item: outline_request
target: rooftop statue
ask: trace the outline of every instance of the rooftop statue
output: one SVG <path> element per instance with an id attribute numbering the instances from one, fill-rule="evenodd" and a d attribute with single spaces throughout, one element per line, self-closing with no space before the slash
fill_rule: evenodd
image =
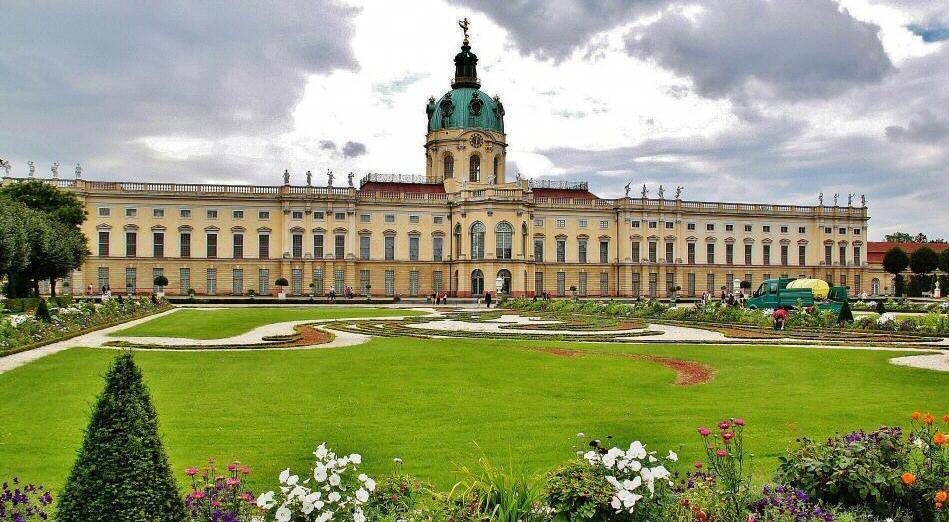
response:
<path id="1" fill-rule="evenodd" d="M 677 186 L 676 190 L 675 199 L 680 201 L 683 188 L 682 186 Z"/>
<path id="2" fill-rule="evenodd" d="M 2 159 L 0 159 L 0 168 L 2 168 L 5 172 L 5 177 L 9 177 L 10 172 L 11 168 L 11 164 L 8 160 Z"/>
<path id="3" fill-rule="evenodd" d="M 289 185 L 290 181 L 290 174 L 287 168 L 284 172 L 283 175 L 283 179 L 284 185 Z"/>
<path id="4" fill-rule="evenodd" d="M 82 173 L 82 169 L 80 163 L 77 162 L 76 166 L 75 167 L 75 178 L 77 179 L 81 179 Z"/>

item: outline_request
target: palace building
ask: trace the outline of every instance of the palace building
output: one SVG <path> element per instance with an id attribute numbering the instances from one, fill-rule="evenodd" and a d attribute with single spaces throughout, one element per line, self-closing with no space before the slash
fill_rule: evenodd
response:
<path id="1" fill-rule="evenodd" d="M 345 287 L 376 296 L 426 296 L 438 291 L 464 298 L 498 290 L 517 296 L 538 294 L 596 296 L 666 296 L 677 286 L 679 296 L 693 296 L 748 280 L 755 286 L 769 277 L 815 277 L 850 286 L 853 295 L 869 290 L 866 248 L 868 218 L 866 204 L 804 206 L 762 203 L 728 203 L 682 200 L 681 189 L 651 197 L 645 192 L 616 199 L 599 198 L 582 182 L 512 180 L 506 171 L 505 108 L 500 99 L 481 90 L 476 57 L 465 35 L 450 90 L 426 105 L 425 176 L 368 174 L 356 185 L 351 174 L 347 186 L 292 185 L 287 173 L 279 186 L 221 185 L 54 179 L 49 181 L 74 192 L 85 202 L 89 216 L 83 227 L 92 254 L 71 279 L 71 292 L 108 285 L 114 293 L 150 293 L 157 275 L 168 278 L 167 294 L 238 295 L 276 293 L 275 280 L 287 278 L 289 295 L 341 293 Z"/>

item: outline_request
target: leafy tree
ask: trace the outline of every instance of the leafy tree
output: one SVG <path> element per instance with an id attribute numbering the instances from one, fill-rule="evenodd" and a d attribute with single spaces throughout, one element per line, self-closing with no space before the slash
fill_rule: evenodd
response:
<path id="1" fill-rule="evenodd" d="M 25 208 L 20 204 L 5 198 L 0 197 L 0 279 L 11 274 L 22 271 L 27 265 L 29 261 L 29 252 L 26 246 L 26 230 L 22 218 Z"/>
<path id="2" fill-rule="evenodd" d="M 897 232 L 892 234 L 889 234 L 884 237 L 886 242 L 908 243 L 914 241 L 914 236 L 908 233 L 902 232 Z"/>
<path id="3" fill-rule="evenodd" d="M 903 279 L 901 273 L 909 267 L 910 260 L 908 255 L 899 247 L 895 247 L 887 251 L 884 256 L 882 265 L 885 272 L 895 275 L 894 282 L 896 296 L 903 294 Z"/>
<path id="4" fill-rule="evenodd" d="M 849 322 L 853 322 L 854 319 L 851 308 L 849 304 L 849 299 L 842 303 L 840 311 L 838 315 L 838 323 L 842 326 Z"/>
<path id="5" fill-rule="evenodd" d="M 57 519 L 64 522 L 131 521 L 185 521 L 187 515 L 159 435 L 157 415 L 141 373 L 130 352 L 117 357 L 106 378 L 106 388 L 99 397 L 82 445 L 60 500 Z"/>
<path id="6" fill-rule="evenodd" d="M 935 270 L 939 264 L 939 257 L 930 247 L 922 247 L 913 252 L 910 258 L 910 268 L 914 274 L 926 274 Z"/>
<path id="7" fill-rule="evenodd" d="M 50 184 L 37 180 L 13 184 L 0 188 L 0 195 L 4 195 L 11 200 L 19 202 L 29 208 L 48 213 L 52 219 L 61 223 L 77 226 L 83 223 L 87 217 L 84 205 L 74 193 L 62 190 Z"/>
<path id="8" fill-rule="evenodd" d="M 949 274 L 949 248 L 945 248 L 939 255 L 938 268 L 943 272 Z"/>
<path id="9" fill-rule="evenodd" d="M 167 277 L 163 275 L 158 275 L 160 276 L 155 277 L 153 281 L 153 284 L 158 287 L 162 287 L 162 288 L 168 285 L 169 283 Z"/>

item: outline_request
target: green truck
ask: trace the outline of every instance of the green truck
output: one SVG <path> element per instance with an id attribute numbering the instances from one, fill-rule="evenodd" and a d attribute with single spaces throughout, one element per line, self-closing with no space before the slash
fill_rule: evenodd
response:
<path id="1" fill-rule="evenodd" d="M 796 280 L 796 278 L 776 278 L 765 280 L 747 301 L 746 306 L 751 309 L 794 309 L 800 307 L 816 306 L 822 310 L 830 310 L 836 313 L 840 311 L 843 302 L 848 299 L 848 286 L 836 286 L 828 288 L 826 299 L 816 300 L 813 288 L 788 288 L 789 284 Z"/>

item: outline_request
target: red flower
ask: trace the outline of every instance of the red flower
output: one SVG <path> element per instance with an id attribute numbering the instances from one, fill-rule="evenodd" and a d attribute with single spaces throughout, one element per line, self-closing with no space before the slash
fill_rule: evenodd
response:
<path id="1" fill-rule="evenodd" d="M 703 467 L 704 463 L 700 461 L 696 461 L 694 465 L 696 469 L 700 469 Z"/>
<path id="2" fill-rule="evenodd" d="M 199 470 L 196 468 L 187 468 L 186 472 L 187 474 L 188 475 L 193 477 L 199 473 Z"/>
<path id="3" fill-rule="evenodd" d="M 709 436 L 711 432 L 708 428 L 702 427 L 698 428 L 698 432 L 701 436 L 705 437 Z"/>
<path id="4" fill-rule="evenodd" d="M 724 457 L 728 455 L 728 454 L 724 449 L 720 449 L 716 451 L 716 455 L 719 457 Z"/>
<path id="5" fill-rule="evenodd" d="M 734 424 L 738 426 L 744 426 L 745 424 L 745 420 L 742 418 L 737 418 L 734 420 Z"/>

